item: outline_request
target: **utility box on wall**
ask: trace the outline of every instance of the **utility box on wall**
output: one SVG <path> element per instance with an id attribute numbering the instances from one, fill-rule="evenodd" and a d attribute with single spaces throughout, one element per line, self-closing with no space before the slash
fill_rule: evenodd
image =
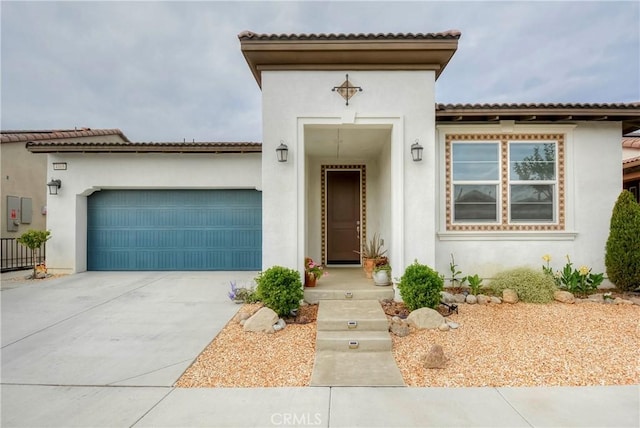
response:
<path id="1" fill-rule="evenodd" d="M 15 196 L 7 196 L 7 232 L 17 232 L 21 217 L 20 212 L 20 198 Z"/>
<path id="2" fill-rule="evenodd" d="M 20 222 L 24 224 L 30 224 L 32 221 L 32 198 L 22 197 L 24 198 L 20 198 L 21 205 L 20 208 Z"/>

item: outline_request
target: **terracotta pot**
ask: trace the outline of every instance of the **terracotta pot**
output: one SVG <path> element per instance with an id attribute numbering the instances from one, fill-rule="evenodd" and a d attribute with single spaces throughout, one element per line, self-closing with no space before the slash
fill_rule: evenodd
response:
<path id="1" fill-rule="evenodd" d="M 362 263 L 366 278 L 371 279 L 373 276 L 373 271 L 375 267 L 376 259 L 367 258 L 363 258 L 363 262 Z"/>
<path id="2" fill-rule="evenodd" d="M 306 274 L 305 277 L 305 287 L 314 287 L 316 286 L 317 278 L 312 274 Z"/>

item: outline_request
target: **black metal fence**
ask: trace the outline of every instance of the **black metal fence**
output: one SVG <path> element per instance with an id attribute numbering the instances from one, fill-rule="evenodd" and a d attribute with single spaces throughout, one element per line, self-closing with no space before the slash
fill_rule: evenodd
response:
<path id="1" fill-rule="evenodd" d="M 32 251 L 28 248 L 18 243 L 16 238 L 0 238 L 1 241 L 0 246 L 1 272 L 5 272 L 32 268 L 37 263 L 42 263 L 45 261 L 46 253 L 46 244 L 32 254 Z"/>

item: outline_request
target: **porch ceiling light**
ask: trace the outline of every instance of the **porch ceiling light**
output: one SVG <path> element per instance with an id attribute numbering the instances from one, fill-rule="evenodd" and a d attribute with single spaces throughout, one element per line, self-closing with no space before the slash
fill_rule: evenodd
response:
<path id="1" fill-rule="evenodd" d="M 288 156 L 288 147 L 284 142 L 283 140 L 280 140 L 280 144 L 276 149 L 277 156 L 278 162 L 287 162 Z"/>
<path id="2" fill-rule="evenodd" d="M 47 183 L 50 195 L 57 195 L 58 191 L 61 187 L 61 180 L 59 179 L 52 179 L 51 181 Z"/>
<path id="3" fill-rule="evenodd" d="M 414 144 L 411 145 L 411 153 L 413 161 L 416 162 L 422 161 L 423 153 L 423 146 L 419 144 L 419 140 L 417 139 L 416 139 Z"/>

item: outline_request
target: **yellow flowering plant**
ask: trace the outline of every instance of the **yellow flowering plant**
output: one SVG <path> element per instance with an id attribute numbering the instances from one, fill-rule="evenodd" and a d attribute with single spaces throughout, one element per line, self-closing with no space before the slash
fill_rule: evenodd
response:
<path id="1" fill-rule="evenodd" d="M 566 255 L 567 262 L 561 271 L 559 271 L 554 275 L 553 270 L 550 265 L 551 255 L 545 254 L 542 258 L 546 263 L 543 267 L 543 272 L 553 277 L 556 282 L 557 286 L 575 294 L 580 294 L 583 298 L 594 292 L 603 281 L 604 277 L 604 273 L 593 274 L 588 266 L 583 265 L 577 269 L 574 268 L 569 255 Z"/>

